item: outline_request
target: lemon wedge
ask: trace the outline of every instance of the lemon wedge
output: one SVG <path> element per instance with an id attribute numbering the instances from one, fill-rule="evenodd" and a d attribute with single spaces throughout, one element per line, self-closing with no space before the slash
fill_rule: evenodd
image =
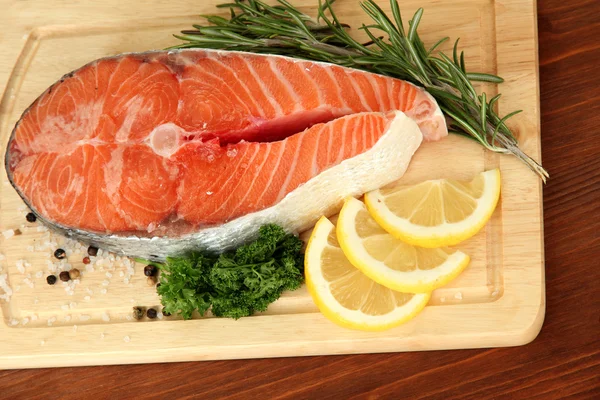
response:
<path id="1" fill-rule="evenodd" d="M 432 248 L 455 245 L 475 235 L 487 222 L 495 209 L 499 199 L 501 182 L 500 171 L 496 169 L 480 173 L 470 182 L 443 179 L 426 181 L 420 184 L 379 189 L 365 194 L 365 203 L 370 213 L 380 226 L 397 238 L 411 245 Z"/>
<path id="2" fill-rule="evenodd" d="M 469 256 L 460 251 L 447 248 L 427 248 L 415 247 L 396 238 L 381 228 L 368 212 L 363 202 L 354 198 L 348 198 L 345 202 L 338 219 L 336 233 L 340 246 L 348 260 L 370 278 L 382 285 L 397 291 L 413 293 L 426 293 L 445 285 L 459 275 L 466 267 L 470 260 Z"/>
<path id="3" fill-rule="evenodd" d="M 325 316 L 338 325 L 349 328 L 372 331 L 381 331 L 401 324 L 413 318 L 425 307 L 430 297 L 430 293 L 414 294 L 397 292 L 379 284 L 372 280 L 351 264 L 344 254 L 337 240 L 335 227 L 326 217 L 322 217 L 315 226 L 308 243 L 305 255 L 305 273 L 307 287 L 316 305 Z"/>

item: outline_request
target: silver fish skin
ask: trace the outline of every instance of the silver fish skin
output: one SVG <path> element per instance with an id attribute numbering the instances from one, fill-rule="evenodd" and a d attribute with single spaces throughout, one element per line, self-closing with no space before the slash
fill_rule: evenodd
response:
<path id="1" fill-rule="evenodd" d="M 344 200 L 349 196 L 357 197 L 371 190 L 379 188 L 399 179 L 405 172 L 413 155 L 422 142 L 423 136 L 417 124 L 403 113 L 397 111 L 387 130 L 371 148 L 363 153 L 345 160 L 314 177 L 288 194 L 276 205 L 235 219 L 219 226 L 211 227 L 179 237 L 155 237 L 127 236 L 116 234 L 106 235 L 62 226 L 39 216 L 40 220 L 50 228 L 68 237 L 85 242 L 117 254 L 162 262 L 169 256 L 182 255 L 195 250 L 199 250 L 219 253 L 234 249 L 256 238 L 260 226 L 271 223 L 280 225 L 289 233 L 299 233 L 312 227 L 322 215 L 330 216 L 339 211 Z"/>

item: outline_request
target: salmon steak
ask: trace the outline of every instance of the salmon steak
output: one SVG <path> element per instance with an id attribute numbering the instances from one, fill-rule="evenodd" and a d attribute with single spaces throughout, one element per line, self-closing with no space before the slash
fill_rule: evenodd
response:
<path id="1" fill-rule="evenodd" d="M 10 136 L 5 159 L 8 178 L 22 199 L 43 222 L 58 231 L 115 252 L 157 260 L 194 249 L 224 252 L 252 239 L 261 224 L 275 223 L 294 233 L 311 227 L 320 216 L 335 213 L 346 196 L 357 196 L 401 178 L 422 140 L 438 140 L 447 135 L 446 122 L 435 100 L 423 89 L 401 80 L 334 65 L 279 56 L 215 50 L 188 49 L 125 54 L 96 60 L 66 75 L 46 90 L 22 115 Z"/>

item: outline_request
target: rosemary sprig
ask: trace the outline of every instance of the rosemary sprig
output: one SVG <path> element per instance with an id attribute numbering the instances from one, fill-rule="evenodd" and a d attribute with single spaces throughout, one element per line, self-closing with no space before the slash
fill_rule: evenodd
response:
<path id="1" fill-rule="evenodd" d="M 371 40 L 361 44 L 348 33 L 349 26 L 339 21 L 332 7 L 335 0 L 319 0 L 318 17 L 314 19 L 303 13 L 286 0 L 277 0 L 277 5 L 270 5 L 258 0 L 233 0 L 233 3 L 221 4 L 216 7 L 229 9 L 230 15 L 229 19 L 213 15 L 203 16 L 210 25 L 194 25 L 194 30 L 185 30 L 174 36 L 185 42 L 171 48 L 209 48 L 285 55 L 298 58 L 327 62 L 407 80 L 423 87 L 434 96 L 448 119 L 450 131 L 471 137 L 491 151 L 514 155 L 523 162 L 545 182 L 549 175 L 543 167 L 520 149 L 517 141 L 506 124 L 507 120 L 521 111 L 514 111 L 501 118 L 495 110 L 500 94 L 488 99 L 485 93 L 478 95 L 471 82 L 475 81 L 497 83 L 503 83 L 503 78 L 489 74 L 468 72 L 465 65 L 464 52 L 458 50 L 458 38 L 454 44 L 452 58 L 436 49 L 449 38 L 443 38 L 428 49 L 420 38 L 417 29 L 423 14 L 421 7 L 405 27 L 397 0 L 390 0 L 391 16 L 387 15 L 374 0 L 365 0 L 359 4 L 371 20 L 371 24 L 360 27 Z"/>

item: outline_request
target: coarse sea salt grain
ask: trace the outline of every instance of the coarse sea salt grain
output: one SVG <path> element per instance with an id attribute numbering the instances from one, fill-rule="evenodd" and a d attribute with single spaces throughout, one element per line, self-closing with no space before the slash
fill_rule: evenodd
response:
<path id="1" fill-rule="evenodd" d="M 48 326 L 52 326 L 55 321 L 56 323 L 56 317 L 52 317 L 48 319 L 47 322 Z"/>
<path id="2" fill-rule="evenodd" d="M 3 236 L 7 239 L 11 238 L 15 235 L 15 231 L 13 229 L 9 229 L 2 232 Z"/>
<path id="3" fill-rule="evenodd" d="M 43 271 L 39 270 L 41 271 L 36 272 L 35 276 L 36 276 L 37 279 L 42 278 L 43 274 Z"/>
<path id="4" fill-rule="evenodd" d="M 101 292 L 101 294 L 106 294 L 107 293 L 107 289 L 103 289 L 99 292 Z"/>
<path id="5" fill-rule="evenodd" d="M 131 340 L 130 336 L 126 336 L 123 338 L 124 342 L 129 343 Z"/>
<path id="6" fill-rule="evenodd" d="M 73 317 L 69 314 L 65 316 L 64 319 L 66 322 L 69 322 L 72 318 Z"/>
<path id="7" fill-rule="evenodd" d="M 456 299 L 461 300 L 463 297 L 461 292 L 457 292 L 454 296 Z"/>
<path id="8" fill-rule="evenodd" d="M 7 301 L 9 301 L 13 293 L 12 289 L 8 283 L 8 275 L 6 274 L 1 274 L 0 277 L 0 287 L 4 292 L 4 296 L 3 294 L 1 298 L 3 298 Z"/>
<path id="9" fill-rule="evenodd" d="M 92 298 L 88 295 L 89 296 L 85 296 L 84 299 L 86 301 L 90 301 L 91 299 Z"/>
<path id="10" fill-rule="evenodd" d="M 17 319 L 11 318 L 9 321 L 8 325 L 11 326 L 15 326 L 19 324 L 19 321 Z"/>
<path id="11" fill-rule="evenodd" d="M 104 312 L 105 313 L 102 313 L 101 317 L 103 321 L 108 322 L 110 321 L 110 315 L 109 317 L 108 313 Z"/>
<path id="12" fill-rule="evenodd" d="M 108 272 L 107 271 L 105 275 L 109 278 L 112 278 L 113 274 L 112 276 L 112 273 Z"/>
<path id="13" fill-rule="evenodd" d="M 33 253 L 34 251 L 34 246 L 30 246 L 32 245 L 26 247 L 26 251 L 29 253 Z"/>
<path id="14" fill-rule="evenodd" d="M 85 315 L 83 314 L 79 316 L 79 319 L 82 321 L 87 321 L 91 319 L 91 316 L 89 315 Z"/>
<path id="15" fill-rule="evenodd" d="M 102 283 L 103 286 L 107 286 L 111 283 L 107 280 L 104 280 Z"/>
<path id="16" fill-rule="evenodd" d="M 106 334 L 102 333 L 100 335 L 100 339 L 104 339 L 105 335 Z"/>
<path id="17" fill-rule="evenodd" d="M 21 322 L 22 325 L 27 325 L 29 323 L 30 319 L 26 317 L 22 319 Z"/>
<path id="18" fill-rule="evenodd" d="M 44 346 L 46 342 L 45 340 L 41 340 L 40 343 L 41 346 Z"/>
<path id="19" fill-rule="evenodd" d="M 21 259 L 18 259 L 15 264 L 17 269 L 20 272 L 18 273 L 24 274 L 25 272 L 25 260 Z"/>
<path id="20" fill-rule="evenodd" d="M 37 314 L 33 314 L 31 317 L 31 321 L 35 321 L 39 319 L 37 318 L 39 318 Z"/>
<path id="21" fill-rule="evenodd" d="M 67 311 L 65 310 L 69 310 L 69 305 L 63 305 L 62 304 L 61 309 Z"/>
<path id="22" fill-rule="evenodd" d="M 78 328 L 77 325 L 73 325 L 73 331 L 76 332 Z"/>

